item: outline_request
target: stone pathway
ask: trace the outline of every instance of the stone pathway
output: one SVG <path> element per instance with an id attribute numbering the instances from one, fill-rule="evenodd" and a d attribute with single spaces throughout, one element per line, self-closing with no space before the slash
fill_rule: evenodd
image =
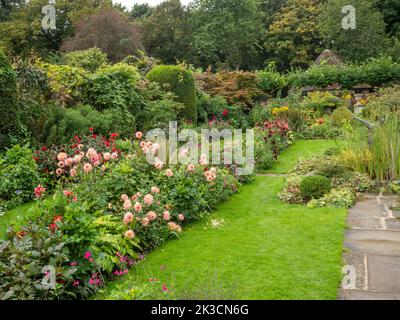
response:
<path id="1" fill-rule="evenodd" d="M 400 216 L 391 210 L 391 207 L 399 198 L 393 195 L 373 194 L 365 194 L 349 212 L 348 221 L 349 230 L 347 230 L 345 237 L 345 245 L 346 249 L 344 255 L 345 262 L 349 276 L 354 273 L 355 281 L 351 282 L 348 288 L 340 290 L 338 298 L 342 300 L 370 300 L 393 299 L 400 300 Z"/>

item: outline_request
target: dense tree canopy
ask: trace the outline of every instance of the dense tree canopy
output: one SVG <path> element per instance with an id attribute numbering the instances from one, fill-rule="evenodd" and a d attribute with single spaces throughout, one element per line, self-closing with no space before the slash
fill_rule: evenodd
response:
<path id="1" fill-rule="evenodd" d="M 287 68 L 291 66 L 299 66 L 304 67 L 314 60 L 323 49 L 320 44 L 320 36 L 319 27 L 317 21 L 318 11 L 318 7 L 322 0 L 288 0 L 286 4 L 274 15 L 272 23 L 269 28 L 264 46 L 268 54 L 268 60 L 273 61 L 281 68 Z"/>
<path id="2" fill-rule="evenodd" d="M 106 52 L 111 61 L 121 60 L 140 49 L 167 64 L 173 64 L 179 61 L 199 67 L 206 68 L 211 65 L 215 69 L 240 69 L 251 70 L 263 68 L 273 62 L 279 70 L 287 70 L 294 67 L 306 68 L 325 49 L 332 49 L 348 62 L 357 62 L 382 54 L 396 57 L 400 51 L 400 0 L 353 0 L 352 5 L 356 7 L 357 29 L 345 31 L 340 24 L 343 18 L 342 8 L 348 1 L 340 0 L 194 0 L 187 6 L 183 6 L 181 0 L 167 0 L 154 7 L 147 4 L 134 4 L 130 10 L 120 5 L 113 5 L 112 0 L 57 0 L 55 6 L 57 11 L 56 30 L 45 30 L 41 29 L 42 8 L 49 0 L 0 0 L 0 45 L 6 52 L 26 57 L 34 52 L 45 58 L 62 48 L 68 51 L 98 46 Z M 98 10 L 113 7 L 114 11 L 106 15 Z"/>
<path id="3" fill-rule="evenodd" d="M 175 63 L 177 59 L 182 59 L 187 55 L 188 41 L 188 29 L 186 12 L 182 6 L 180 0 L 170 0 L 162 3 L 153 10 L 151 15 L 144 19 L 142 24 L 143 28 L 143 40 L 147 53 L 161 59 L 166 63 Z"/>
<path id="4" fill-rule="evenodd" d="M 387 43 L 387 38 L 385 34 L 385 25 L 382 14 L 373 6 L 373 2 L 369 0 L 353 0 L 352 3 L 356 10 L 356 29 L 346 29 L 342 28 L 342 20 L 344 16 L 342 13 L 341 8 L 348 4 L 348 0 L 329 0 L 326 5 L 322 6 L 320 18 L 320 29 L 326 46 L 338 53 L 344 59 L 351 62 L 359 62 L 382 53 Z"/>
<path id="5" fill-rule="evenodd" d="M 194 56 L 198 59 L 196 62 L 201 65 L 205 66 L 210 64 L 223 63 L 230 67 L 237 68 L 245 68 L 251 66 L 252 62 L 252 57 L 260 47 L 259 40 L 262 33 L 262 25 L 261 14 L 258 7 L 258 2 L 254 0 L 222 0 L 218 1 L 208 0 L 195 0 L 191 7 L 190 13 L 192 30 L 192 48 Z"/>

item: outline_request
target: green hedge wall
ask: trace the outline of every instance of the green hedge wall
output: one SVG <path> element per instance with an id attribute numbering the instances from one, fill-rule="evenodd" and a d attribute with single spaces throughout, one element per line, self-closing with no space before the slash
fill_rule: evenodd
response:
<path id="1" fill-rule="evenodd" d="M 0 50 L 0 150 L 10 145 L 10 136 L 16 128 L 17 122 L 16 116 L 17 116 L 17 102 L 16 83 L 16 75 L 14 71 L 11 66 L 10 62 L 3 51 Z"/>
<path id="2" fill-rule="evenodd" d="M 147 75 L 148 80 L 159 83 L 162 87 L 162 88 L 175 94 L 178 102 L 182 103 L 185 107 L 180 113 L 181 117 L 194 123 L 197 123 L 197 101 L 194 76 L 193 73 L 179 66 L 167 65 L 160 65 L 162 66 L 157 66 L 150 71 Z"/>
<path id="3" fill-rule="evenodd" d="M 379 86 L 387 84 L 396 83 L 400 81 L 400 64 L 394 61 L 390 58 L 383 57 L 381 58 L 373 59 L 359 65 L 334 66 L 328 65 L 313 66 L 306 70 L 300 70 L 294 71 L 286 75 L 279 75 L 275 70 L 265 70 L 257 73 L 260 79 L 260 89 L 267 91 L 274 89 L 275 91 L 283 89 L 285 87 L 302 87 L 311 86 L 319 88 L 323 88 L 336 83 L 340 84 L 343 89 L 350 89 L 356 85 L 363 84 L 368 84 L 372 86 Z"/>

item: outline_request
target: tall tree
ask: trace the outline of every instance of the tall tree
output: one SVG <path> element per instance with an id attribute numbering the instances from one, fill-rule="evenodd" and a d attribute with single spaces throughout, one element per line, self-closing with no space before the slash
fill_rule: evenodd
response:
<path id="1" fill-rule="evenodd" d="M 192 32 L 191 47 L 191 56 L 195 59 L 197 63 L 205 67 L 219 63 L 223 63 L 232 68 L 251 68 L 254 60 L 253 58 L 260 49 L 260 38 L 262 34 L 262 14 L 259 8 L 257 0 L 195 0 L 190 6 L 190 16 Z"/>
<path id="2" fill-rule="evenodd" d="M 160 59 L 165 63 L 175 63 L 177 59 L 180 60 L 186 56 L 188 39 L 187 14 L 185 9 L 179 0 L 171 0 L 163 2 L 155 8 L 151 10 L 151 14 L 144 18 L 142 25 L 144 46 L 148 54 Z"/>
<path id="3" fill-rule="evenodd" d="M 321 31 L 323 38 L 323 42 L 326 46 L 339 54 L 345 61 L 352 62 L 359 62 L 371 57 L 374 57 L 383 52 L 388 40 L 385 33 L 385 23 L 382 14 L 374 6 L 373 0 L 354 0 L 350 3 L 355 9 L 355 29 L 344 29 L 342 25 L 342 21 L 345 16 L 342 12 L 342 8 L 349 4 L 348 0 L 329 0 L 325 6 L 321 7 L 320 24 Z"/>
<path id="4" fill-rule="evenodd" d="M 320 43 L 320 36 L 319 27 L 317 21 L 318 7 L 322 0 L 288 0 L 286 4 L 273 16 L 273 20 L 268 30 L 264 44 L 264 47 L 268 55 L 267 62 L 275 62 L 278 68 L 282 70 L 291 67 L 306 67 L 315 59 L 322 50 Z"/>
<path id="5" fill-rule="evenodd" d="M 133 7 L 129 13 L 129 16 L 133 19 L 140 19 L 144 17 L 150 13 L 151 12 L 151 8 L 147 3 L 139 4 L 135 3 Z"/>
<path id="6" fill-rule="evenodd" d="M 383 15 L 386 26 L 386 30 L 391 36 L 395 36 L 400 38 L 400 0 L 375 0 L 375 5 Z"/>
<path id="7" fill-rule="evenodd" d="M 128 17 L 124 14 L 115 9 L 105 8 L 98 12 L 88 16 L 81 17 L 74 25 L 75 31 L 74 36 L 66 40 L 62 45 L 61 49 L 67 52 L 87 49 L 95 47 L 102 49 L 107 55 L 109 60 L 115 62 L 120 61 L 129 55 L 135 54 L 143 48 L 141 40 L 140 30 L 136 24 L 129 22 Z"/>
<path id="8" fill-rule="evenodd" d="M 45 56 L 50 51 L 57 51 L 64 39 L 70 36 L 73 32 L 73 22 L 80 17 L 94 12 L 99 8 L 112 5 L 111 0 L 57 0 L 54 6 L 56 10 L 56 30 L 43 30 L 41 23 L 43 17 L 42 8 L 50 2 L 47 0 L 30 0 L 24 5 L 15 6 L 15 10 L 12 11 L 8 19 L 0 24 L 0 46 L 19 55 L 29 54 L 32 49 Z M 0 0 L 1 1 L 9 1 L 7 0 Z"/>

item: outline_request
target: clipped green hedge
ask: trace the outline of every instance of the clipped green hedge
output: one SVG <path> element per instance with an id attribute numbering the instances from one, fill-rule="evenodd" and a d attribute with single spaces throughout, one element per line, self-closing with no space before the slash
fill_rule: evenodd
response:
<path id="1" fill-rule="evenodd" d="M 372 86 L 379 86 L 385 84 L 400 82 L 400 64 L 389 58 L 382 57 L 382 58 L 373 59 L 359 65 L 338 66 L 326 65 L 314 66 L 304 71 L 299 71 L 293 72 L 286 76 L 289 86 L 297 87 L 312 86 L 323 88 L 336 83 L 340 84 L 343 89 L 351 89 L 353 86 L 361 84 L 368 84 Z"/>
<path id="2" fill-rule="evenodd" d="M 17 102 L 16 75 L 14 71 L 11 66 L 10 62 L 3 51 L 0 50 L 0 119 L 0 150 L 10 145 L 10 136 L 15 129 L 17 124 Z"/>
<path id="3" fill-rule="evenodd" d="M 165 90 L 172 92 L 176 95 L 178 102 L 182 103 L 185 107 L 180 113 L 180 114 L 184 119 L 192 121 L 193 123 L 197 123 L 197 101 L 194 76 L 192 72 L 189 71 L 180 66 L 166 65 L 160 65 L 162 66 L 157 66 L 150 71 L 147 75 L 148 80 L 159 83 Z"/>

